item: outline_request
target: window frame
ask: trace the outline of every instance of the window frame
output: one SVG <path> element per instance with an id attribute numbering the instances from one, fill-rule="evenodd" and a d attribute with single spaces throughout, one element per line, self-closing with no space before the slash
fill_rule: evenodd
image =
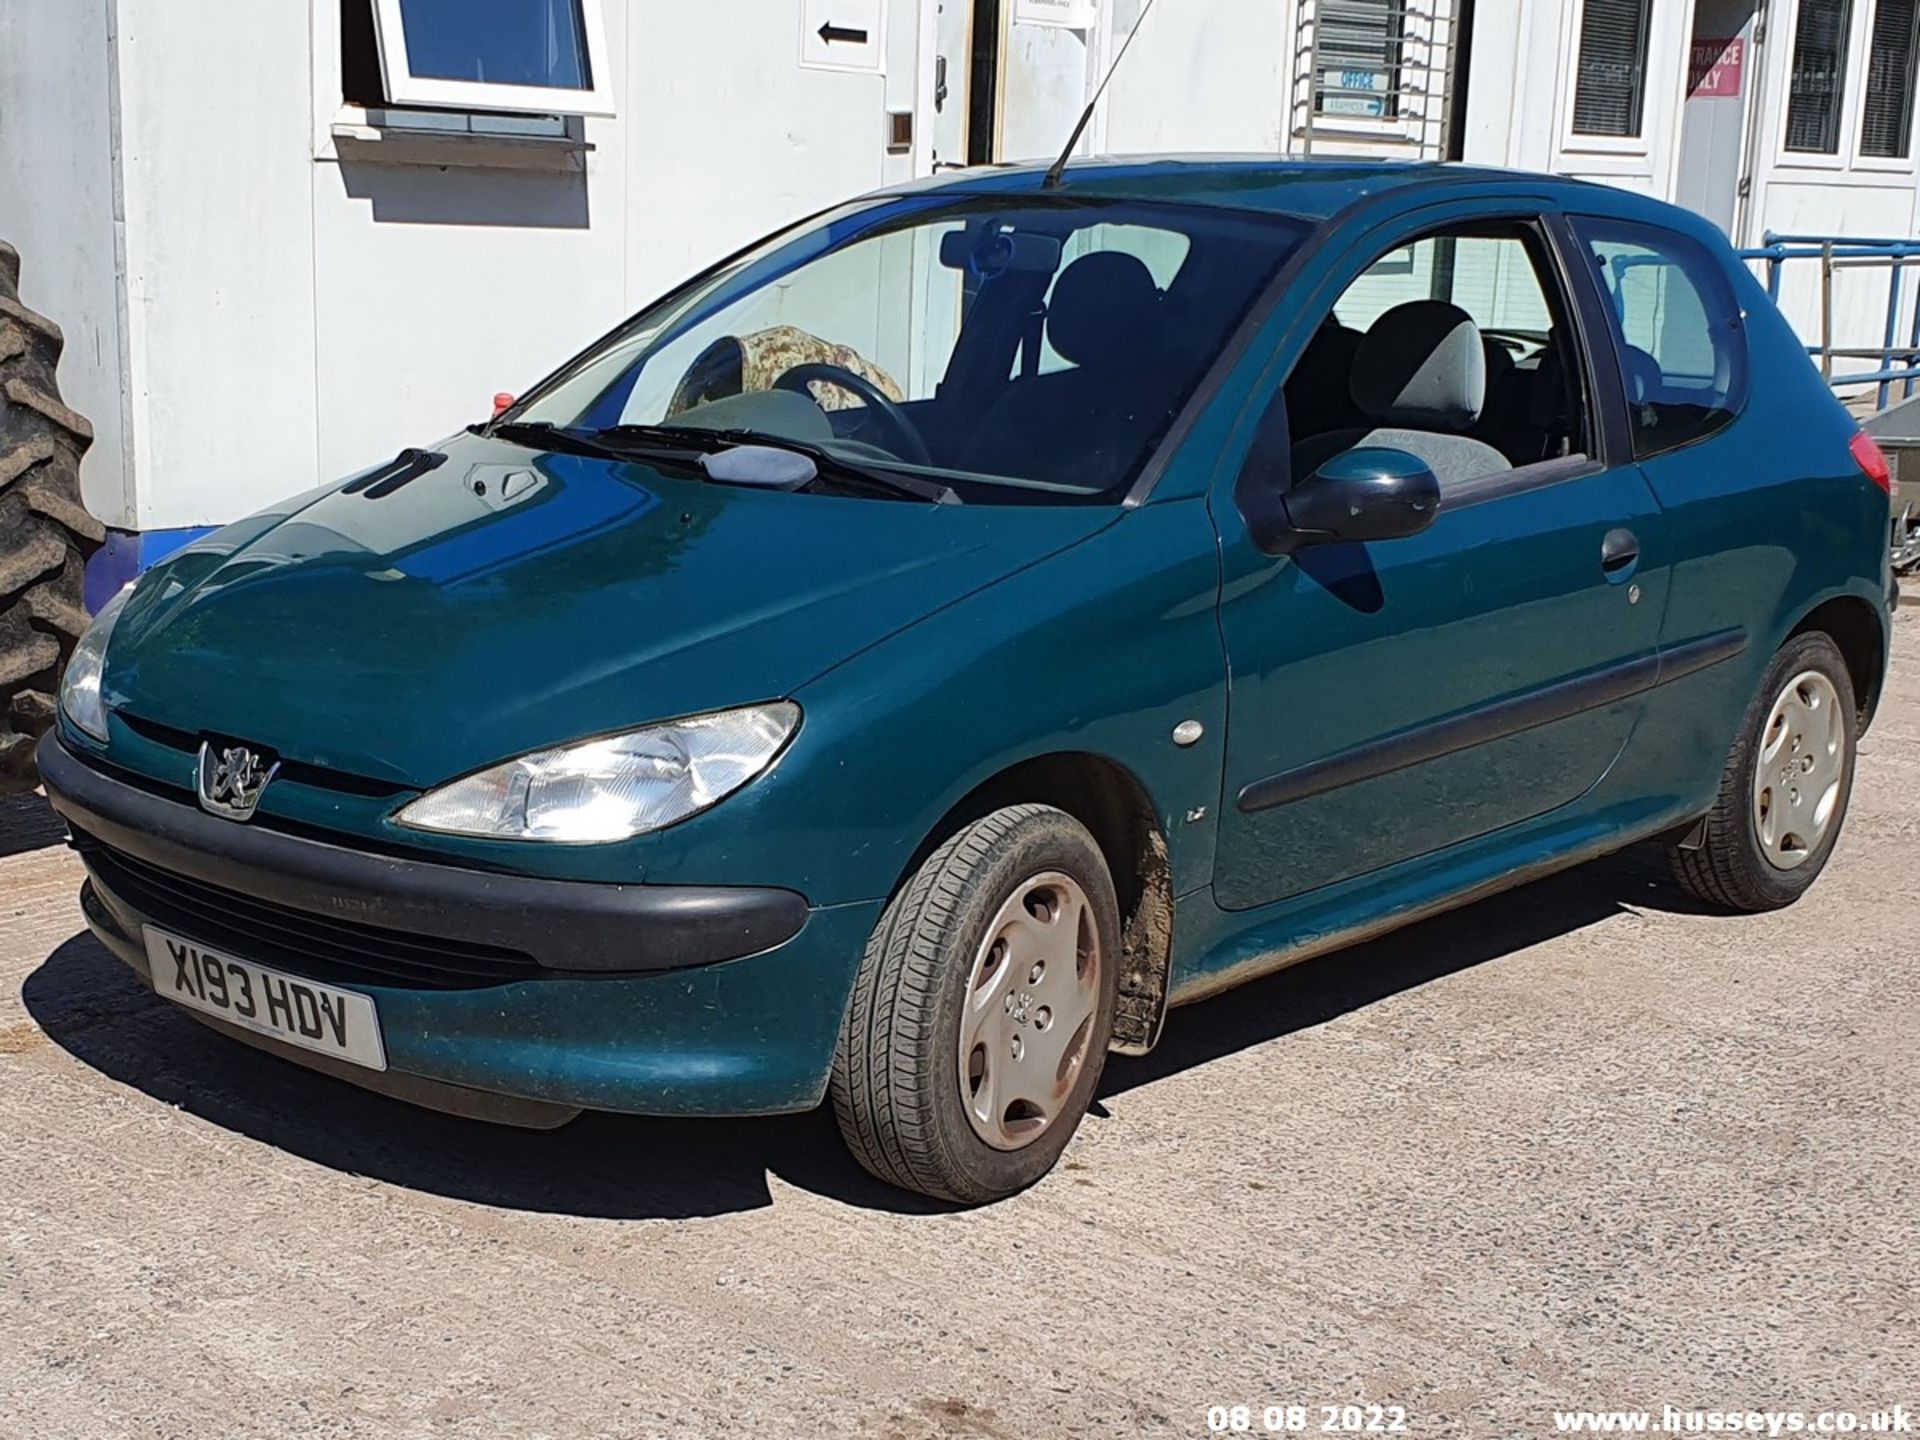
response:
<path id="1" fill-rule="evenodd" d="M 387 102 L 390 107 L 550 116 L 611 117 L 615 115 L 603 0 L 577 0 L 591 86 L 580 90 L 415 76 L 409 66 L 403 0 L 369 0 L 373 11 L 375 33 Z"/>
<path id="2" fill-rule="evenodd" d="M 1888 0 L 1872 0 L 1866 27 L 1863 82 L 1859 98 L 1856 158 L 1864 167 L 1902 169 L 1913 167 L 1915 159 L 1915 120 L 1920 117 L 1920 5 L 1915 6 L 1911 21 L 1910 42 L 1904 86 L 1904 127 L 1899 137 L 1901 153 L 1881 154 L 1867 149 L 1868 110 L 1874 98 L 1873 69 L 1882 9 Z"/>
<path id="3" fill-rule="evenodd" d="M 1568 133 L 1587 142 L 1646 144 L 1646 116 L 1652 56 L 1652 21 L 1656 0 L 1639 0 L 1641 9 L 1637 40 L 1638 56 L 1638 76 L 1632 103 L 1633 129 L 1621 132 L 1581 130 L 1578 121 L 1582 51 L 1588 20 L 1595 0 L 1582 0 L 1575 18 L 1572 49 L 1573 65 L 1568 114 Z"/>
<path id="4" fill-rule="evenodd" d="M 1307 77 L 1308 103 L 1312 119 L 1364 125 L 1391 125 L 1403 121 L 1402 100 L 1409 42 L 1406 10 L 1399 0 L 1321 0 L 1314 15 L 1314 73 Z M 1381 94 L 1382 112 L 1376 115 L 1326 108 L 1322 77 L 1328 70 L 1356 70 L 1361 67 L 1327 63 L 1323 54 L 1330 22 L 1335 27 L 1356 25 L 1354 16 L 1331 17 L 1325 12 L 1328 2 L 1359 9 L 1378 5 L 1385 28 L 1382 43 L 1383 68 L 1389 87 Z"/>
<path id="5" fill-rule="evenodd" d="M 1711 247 L 1688 233 L 1639 219 L 1597 211 L 1568 212 L 1562 219 L 1569 258 L 1578 263 L 1582 308 L 1591 307 L 1591 332 L 1587 340 L 1589 368 L 1602 369 L 1595 333 L 1603 337 L 1610 366 L 1604 381 L 1611 415 L 1607 423 L 1609 435 L 1625 448 L 1616 463 L 1649 463 L 1717 438 L 1744 416 L 1751 397 L 1754 364 L 1745 308 L 1733 281 L 1718 262 Z M 1593 234 L 1595 228 L 1614 232 L 1610 238 L 1664 255 L 1694 284 L 1694 272 L 1675 251 L 1690 251 L 1719 294 L 1711 297 L 1695 286 L 1704 306 L 1716 299 L 1725 302 L 1736 339 L 1723 422 L 1672 446 L 1642 451 L 1627 388 L 1624 327 L 1611 292 L 1600 275 Z"/>
<path id="6" fill-rule="evenodd" d="M 1844 166 L 1854 148 L 1855 134 L 1850 133 L 1849 120 L 1855 108 L 1849 104 L 1858 78 L 1854 52 L 1858 38 L 1856 21 L 1868 0 L 1834 0 L 1844 8 L 1837 53 L 1839 69 L 1831 110 L 1834 137 L 1832 149 L 1796 148 L 1791 143 L 1794 75 L 1802 30 L 1811 0 L 1795 0 L 1792 16 L 1792 29 L 1784 48 L 1783 97 L 1780 113 L 1779 148 L 1788 163 L 1818 166 Z"/>
<path id="7" fill-rule="evenodd" d="M 1573 129 L 1577 83 L 1574 65 L 1557 66 L 1553 95 L 1556 153 L 1578 158 L 1576 167 L 1581 175 L 1610 181 L 1624 180 L 1645 182 L 1633 188 L 1658 187 L 1662 182 L 1652 143 L 1647 135 L 1648 121 L 1644 114 L 1640 136 L 1614 136 L 1583 133 Z M 1648 104 L 1662 104 L 1657 77 L 1673 74 L 1677 65 L 1684 74 L 1685 38 L 1675 27 L 1659 24 L 1661 0 L 1654 0 L 1647 52 Z M 1586 0 L 1561 5 L 1557 22 L 1561 55 L 1576 55 Z"/>

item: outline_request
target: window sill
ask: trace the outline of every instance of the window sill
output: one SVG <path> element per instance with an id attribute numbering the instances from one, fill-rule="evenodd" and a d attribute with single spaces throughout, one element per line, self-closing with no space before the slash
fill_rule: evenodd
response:
<path id="1" fill-rule="evenodd" d="M 1561 136 L 1559 148 L 1563 154 L 1608 157 L 1617 159 L 1647 158 L 1651 156 L 1651 145 L 1644 132 L 1638 135 L 1616 135 L 1574 131 L 1568 128 Z"/>
<path id="2" fill-rule="evenodd" d="M 1407 146 L 1421 144 L 1421 138 L 1416 132 L 1416 123 L 1403 117 L 1387 118 L 1338 116 L 1316 118 L 1311 125 L 1296 124 L 1291 134 L 1296 141 L 1304 141 L 1311 132 L 1312 140 L 1317 144 L 1323 141 L 1372 146 Z"/>
<path id="3" fill-rule="evenodd" d="M 585 168 L 585 157 L 596 148 L 585 139 L 581 122 L 553 117 L 515 117 L 447 112 L 366 110 L 350 106 L 330 126 L 328 151 L 319 158 L 353 162 L 429 166 L 532 170 L 550 172 L 579 172 Z"/>
<path id="4" fill-rule="evenodd" d="M 1862 154 L 1855 156 L 1852 168 L 1857 173 L 1895 177 L 1911 177 L 1917 168 L 1913 157 L 1872 156 Z"/>

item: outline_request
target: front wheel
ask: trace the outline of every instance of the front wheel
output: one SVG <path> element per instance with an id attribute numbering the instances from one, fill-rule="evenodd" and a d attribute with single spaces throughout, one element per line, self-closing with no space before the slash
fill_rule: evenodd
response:
<path id="1" fill-rule="evenodd" d="M 937 1198 L 975 1205 L 1000 1199 L 1030 1185 L 1052 1168 L 1090 1105 L 1110 1041 L 1120 955 L 1120 927 L 1113 881 L 1095 840 L 1079 822 L 1056 808 L 1024 804 L 999 810 L 957 831 L 926 860 L 889 904 L 867 945 L 835 1059 L 830 1091 L 841 1134 L 860 1164 L 884 1181 Z"/>
<path id="2" fill-rule="evenodd" d="M 1775 657 L 1745 718 L 1727 763 L 1716 804 L 1705 820 L 1703 841 L 1695 849 L 1671 848 L 1672 867 L 1682 886 L 1698 899 L 1735 910 L 1760 912 L 1790 905 L 1813 884 L 1831 855 L 1847 811 L 1854 775 L 1859 714 L 1850 675 L 1836 644 L 1824 633 L 1810 632 L 1792 638 Z"/>

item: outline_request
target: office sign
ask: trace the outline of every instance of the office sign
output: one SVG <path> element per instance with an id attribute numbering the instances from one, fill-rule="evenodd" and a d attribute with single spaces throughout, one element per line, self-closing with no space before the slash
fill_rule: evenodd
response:
<path id="1" fill-rule="evenodd" d="M 1387 114 L 1391 85 L 1389 72 L 1383 70 L 1333 67 L 1322 67 L 1316 108 L 1320 114 L 1384 119 Z"/>

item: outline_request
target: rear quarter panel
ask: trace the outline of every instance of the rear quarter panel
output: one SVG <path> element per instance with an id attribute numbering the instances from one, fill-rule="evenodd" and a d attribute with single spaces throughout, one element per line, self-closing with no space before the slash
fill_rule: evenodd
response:
<path id="1" fill-rule="evenodd" d="M 1606 786 L 1615 795 L 1626 789 L 1671 796 L 1677 809 L 1702 811 L 1710 805 L 1738 724 L 1775 652 L 1809 611 L 1837 596 L 1852 595 L 1870 604 L 1885 624 L 1888 501 L 1855 464 L 1847 447 L 1857 425 L 1811 364 L 1799 339 L 1754 277 L 1706 222 L 1665 206 L 1587 204 L 1585 197 L 1568 203 L 1569 212 L 1613 215 L 1686 233 L 1724 260 L 1741 306 L 1750 362 L 1750 388 L 1745 408 L 1728 427 L 1691 446 L 1642 462 L 1641 468 L 1665 513 L 1675 562 L 1661 640 L 1666 649 L 1734 629 L 1746 635 L 1746 650 L 1732 659 L 1658 688 L 1634 742 Z"/>

